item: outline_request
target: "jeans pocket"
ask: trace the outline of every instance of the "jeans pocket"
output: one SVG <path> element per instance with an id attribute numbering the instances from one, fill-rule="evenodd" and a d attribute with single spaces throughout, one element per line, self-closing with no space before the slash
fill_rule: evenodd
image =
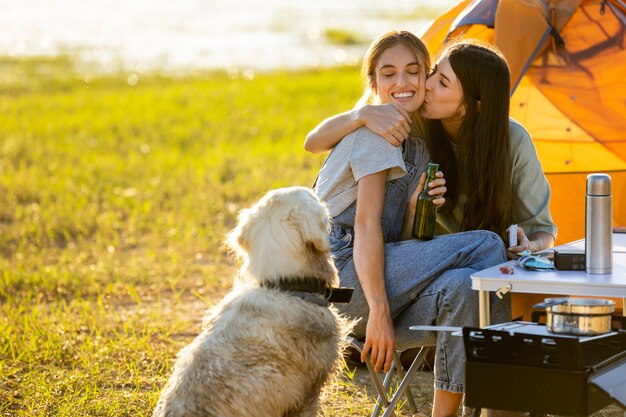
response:
<path id="1" fill-rule="evenodd" d="M 386 191 L 387 193 L 391 191 L 395 193 L 399 193 L 400 196 L 404 196 L 408 187 L 408 177 L 407 176 L 399 178 L 387 182 Z"/>
<path id="2" fill-rule="evenodd" d="M 341 266 L 337 262 L 343 263 L 352 256 L 353 235 L 351 232 L 344 229 L 333 229 L 329 237 L 329 241 L 332 258 L 334 259 L 338 268 Z"/>
<path id="3" fill-rule="evenodd" d="M 332 232 L 329 238 L 330 248 L 331 252 L 336 252 L 341 251 L 346 248 L 351 246 L 352 242 L 352 235 L 349 231 L 344 234 L 339 235 Z"/>

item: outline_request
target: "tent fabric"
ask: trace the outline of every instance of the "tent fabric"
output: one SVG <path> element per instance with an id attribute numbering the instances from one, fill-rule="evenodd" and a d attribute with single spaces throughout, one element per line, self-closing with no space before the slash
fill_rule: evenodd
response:
<path id="1" fill-rule="evenodd" d="M 511 72 L 511 84 L 513 92 L 518 84 L 522 75 L 527 71 L 529 66 L 546 43 L 551 32 L 550 22 L 546 18 L 546 8 L 541 0 L 520 2 L 519 0 L 502 0 L 497 10 L 497 22 L 507 22 L 496 26 L 494 37 L 494 42 L 507 58 Z"/>
<path id="2" fill-rule="evenodd" d="M 511 115 L 529 130 L 552 190 L 551 211 L 559 230 L 558 244 L 584 237 L 585 184 L 588 173 L 603 172 L 611 174 L 613 187 L 613 222 L 615 226 L 626 226 L 626 39 L 626 3 L 621 0 L 476 0 L 461 1 L 437 19 L 420 35 L 435 58 L 445 43 L 461 38 L 478 38 L 495 44 L 507 58 L 512 76 Z"/>
<path id="3" fill-rule="evenodd" d="M 493 29 L 495 21 L 495 16 L 498 4 L 498 0 L 486 0 L 484 1 L 474 2 L 463 10 L 455 20 L 451 26 L 449 31 L 453 31 L 461 27 L 467 26 L 475 24 L 480 24 Z"/>

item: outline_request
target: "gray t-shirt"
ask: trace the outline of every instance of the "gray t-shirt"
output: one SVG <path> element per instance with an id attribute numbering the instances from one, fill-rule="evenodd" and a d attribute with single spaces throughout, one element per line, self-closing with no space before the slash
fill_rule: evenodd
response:
<path id="1" fill-rule="evenodd" d="M 340 214 L 357 200 L 357 184 L 360 179 L 368 175 L 383 171 L 388 169 L 387 182 L 408 174 L 403 160 L 401 147 L 395 147 L 366 127 L 362 127 L 348 135 L 337 144 L 328 157 L 324 165 L 320 170 L 316 185 L 316 192 L 320 199 L 326 202 L 331 217 L 335 217 Z"/>

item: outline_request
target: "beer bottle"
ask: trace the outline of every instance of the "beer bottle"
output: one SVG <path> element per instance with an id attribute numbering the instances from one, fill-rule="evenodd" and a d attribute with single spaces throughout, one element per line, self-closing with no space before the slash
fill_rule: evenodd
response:
<path id="1" fill-rule="evenodd" d="M 430 162 L 432 163 L 428 163 L 427 173 L 427 177 L 424 188 L 418 196 L 413 228 L 413 236 L 418 239 L 429 240 L 433 237 L 436 219 L 436 212 L 437 208 L 433 202 L 433 200 L 438 196 L 432 196 L 428 194 L 429 189 L 428 184 L 435 179 L 435 174 L 439 168 L 439 164 Z"/>

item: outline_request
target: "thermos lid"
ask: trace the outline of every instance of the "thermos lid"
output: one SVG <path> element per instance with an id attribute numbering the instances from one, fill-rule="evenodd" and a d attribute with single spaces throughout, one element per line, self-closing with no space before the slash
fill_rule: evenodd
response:
<path id="1" fill-rule="evenodd" d="M 607 174 L 598 173 L 594 173 L 587 176 L 586 189 L 586 194 L 594 196 L 607 196 L 611 195 L 611 177 Z"/>

